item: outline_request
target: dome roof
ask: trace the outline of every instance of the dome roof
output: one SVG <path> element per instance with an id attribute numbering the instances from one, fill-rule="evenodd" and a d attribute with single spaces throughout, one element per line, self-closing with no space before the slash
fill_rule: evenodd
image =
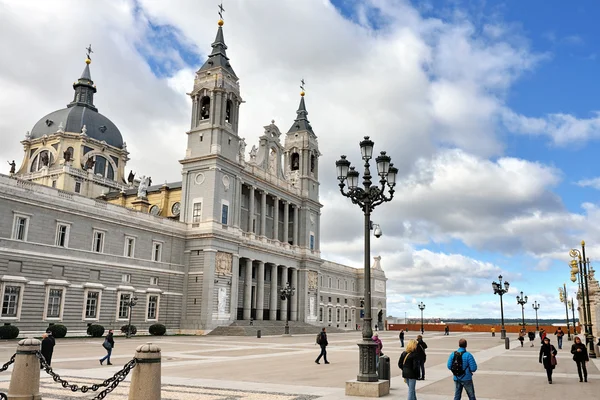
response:
<path id="1" fill-rule="evenodd" d="M 41 118 L 34 126 L 31 132 L 31 138 L 33 139 L 56 133 L 61 123 L 64 132 L 80 133 L 85 125 L 87 136 L 100 141 L 104 141 L 108 144 L 121 149 L 123 145 L 123 139 L 121 133 L 114 123 L 104 116 L 91 108 L 80 105 L 75 105 L 70 107 L 55 111 Z"/>

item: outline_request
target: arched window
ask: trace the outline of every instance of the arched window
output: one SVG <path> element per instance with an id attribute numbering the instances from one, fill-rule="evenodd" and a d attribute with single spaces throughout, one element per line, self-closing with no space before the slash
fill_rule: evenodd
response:
<path id="1" fill-rule="evenodd" d="M 40 170 L 44 166 L 49 166 L 54 163 L 54 158 L 52 153 L 47 150 L 43 150 L 34 158 L 30 168 L 30 172 L 35 172 Z"/>
<path id="2" fill-rule="evenodd" d="M 231 100 L 227 100 L 226 105 L 225 121 L 230 124 L 232 123 L 232 119 L 233 103 Z"/>
<path id="3" fill-rule="evenodd" d="M 332 279 L 330 276 L 328 279 L 328 287 L 331 288 L 332 288 Z"/>
<path id="4" fill-rule="evenodd" d="M 297 153 L 292 153 L 291 158 L 291 170 L 299 170 L 299 154 Z"/>
<path id="5" fill-rule="evenodd" d="M 95 175 L 99 175 L 108 179 L 114 180 L 114 170 L 110 162 L 104 157 L 100 155 L 95 155 L 90 157 L 86 163 L 86 169 L 90 169 L 93 168 Z"/>
<path id="6" fill-rule="evenodd" d="M 200 120 L 205 120 L 209 119 L 210 113 L 210 97 L 206 96 L 203 96 L 200 101 Z"/>
<path id="7" fill-rule="evenodd" d="M 316 157 L 314 153 L 312 154 L 311 155 L 310 168 L 310 172 L 314 172 L 316 161 Z"/>

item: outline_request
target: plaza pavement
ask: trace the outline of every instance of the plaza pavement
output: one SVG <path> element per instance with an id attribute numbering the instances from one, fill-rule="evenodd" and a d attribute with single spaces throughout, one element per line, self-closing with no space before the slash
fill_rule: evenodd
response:
<path id="1" fill-rule="evenodd" d="M 268 400 L 343 399 L 346 380 L 355 379 L 358 372 L 358 352 L 356 344 L 360 337 L 360 332 L 329 334 L 328 360 L 332 363 L 316 365 L 314 361 L 319 352 L 314 335 L 255 337 L 184 336 L 117 338 L 112 358 L 113 366 L 100 366 L 98 359 L 103 356 L 102 339 L 58 339 L 52 362 L 53 369 L 63 377 L 78 384 L 98 383 L 111 376 L 133 357 L 136 346 L 151 341 L 162 348 L 162 398 L 172 400 L 263 399 Z M 440 400 L 452 399 L 454 385 L 446 364 L 449 354 L 457 348 L 458 338 L 465 337 L 468 341 L 468 350 L 474 354 L 479 366 L 474 379 L 478 400 L 512 400 L 525 397 L 530 400 L 572 398 L 597 398 L 600 391 L 600 363 L 594 360 L 588 364 L 589 383 L 579 383 L 575 364 L 571 359 L 570 350 L 571 342 L 566 341 L 563 350 L 559 350 L 557 367 L 552 385 L 547 384 L 545 372 L 538 362 L 539 340 L 535 340 L 535 348 L 521 347 L 515 335 L 511 335 L 511 349 L 507 351 L 498 334 L 494 339 L 487 333 L 450 333 L 449 337 L 440 333 L 425 333 L 424 338 L 427 344 L 426 380 L 417 382 L 417 395 L 419 400 Z M 401 350 L 396 332 L 378 332 L 384 344 L 383 352 L 390 357 L 392 378 L 389 398 L 406 399 L 407 390 L 396 364 Z M 73 393 L 54 382 L 42 371 L 42 395 L 45 400 L 61 399 L 92 399 L 94 394 Z M 0 364 L 9 359 L 16 349 L 16 341 L 0 341 Z M 128 384 L 125 380 L 107 399 L 127 400 Z M 6 392 L 12 367 L 0 375 L 0 391 Z M 417 332 L 408 332 L 407 340 L 414 338 Z"/>

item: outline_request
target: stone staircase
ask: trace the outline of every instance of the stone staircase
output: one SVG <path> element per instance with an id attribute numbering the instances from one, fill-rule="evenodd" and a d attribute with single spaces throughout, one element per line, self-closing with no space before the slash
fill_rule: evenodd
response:
<path id="1" fill-rule="evenodd" d="M 252 325 L 247 321 L 236 321 L 228 326 L 220 326 L 212 330 L 208 335 L 227 336 L 256 336 L 259 329 L 262 336 L 267 336 L 284 335 L 285 321 L 254 320 Z M 290 331 L 291 335 L 298 334 L 313 334 L 315 335 L 321 331 L 322 326 L 319 326 L 297 321 L 289 321 Z M 325 326 L 328 333 L 342 333 L 349 331 L 333 327 Z"/>

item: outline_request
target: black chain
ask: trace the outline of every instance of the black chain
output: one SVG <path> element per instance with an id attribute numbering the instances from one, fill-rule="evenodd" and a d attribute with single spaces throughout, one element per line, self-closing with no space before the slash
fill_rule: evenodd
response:
<path id="1" fill-rule="evenodd" d="M 59 383 L 64 388 L 68 388 L 74 392 L 80 391 L 83 393 L 90 391 L 96 391 L 101 387 L 106 387 L 106 389 L 99 393 L 93 400 L 98 400 L 103 399 L 119 385 L 126 378 L 129 373 L 137 364 L 137 360 L 135 357 L 127 363 L 121 370 L 117 372 L 111 377 L 105 380 L 101 384 L 83 385 L 71 384 L 66 380 L 61 378 L 59 374 L 55 373 L 50 365 L 49 366 L 40 351 L 36 352 L 36 356 L 39 360 L 45 372 L 49 374 L 55 382 Z M 14 355 L 11 360 L 14 362 Z"/>

